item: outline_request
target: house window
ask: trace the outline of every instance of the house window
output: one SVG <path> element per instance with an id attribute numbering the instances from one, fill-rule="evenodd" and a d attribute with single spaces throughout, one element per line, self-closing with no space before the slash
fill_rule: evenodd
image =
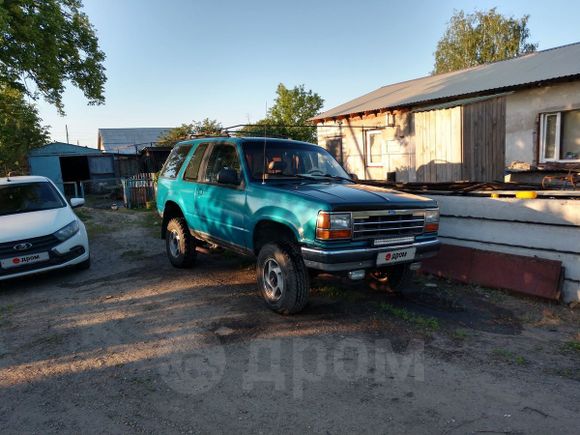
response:
<path id="1" fill-rule="evenodd" d="M 541 114 L 541 162 L 559 162 L 580 161 L 580 110 L 557 112 Z"/>
<path id="2" fill-rule="evenodd" d="M 383 146 L 382 131 L 380 130 L 367 131 L 367 166 L 383 166 Z"/>

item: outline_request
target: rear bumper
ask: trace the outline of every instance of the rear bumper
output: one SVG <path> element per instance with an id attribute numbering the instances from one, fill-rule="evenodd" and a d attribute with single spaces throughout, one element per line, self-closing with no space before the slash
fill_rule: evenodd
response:
<path id="1" fill-rule="evenodd" d="M 329 272 L 334 272 L 377 268 L 377 257 L 379 253 L 397 249 L 402 249 L 416 247 L 416 253 L 415 257 L 411 262 L 421 261 L 421 260 L 435 256 L 439 250 L 441 242 L 438 239 L 396 246 L 356 249 L 327 250 L 305 247 L 301 248 L 302 256 L 307 267 L 313 269 Z"/>

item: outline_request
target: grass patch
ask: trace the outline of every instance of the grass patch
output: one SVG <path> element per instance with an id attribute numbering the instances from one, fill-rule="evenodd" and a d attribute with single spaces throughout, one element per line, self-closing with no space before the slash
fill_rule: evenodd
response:
<path id="1" fill-rule="evenodd" d="M 141 249 L 134 249 L 132 250 L 128 250 L 124 251 L 121 255 L 121 258 L 125 259 L 134 260 L 141 259 L 144 257 L 145 251 Z"/>
<path id="2" fill-rule="evenodd" d="M 456 340 L 462 341 L 468 338 L 469 336 L 469 334 L 467 330 L 463 329 L 456 329 L 452 334 L 452 338 Z"/>
<path id="3" fill-rule="evenodd" d="M 503 348 L 497 348 L 492 351 L 492 355 L 494 359 L 505 362 L 511 364 L 515 364 L 521 366 L 525 366 L 529 364 L 529 361 L 523 356 L 514 354 L 513 352 Z"/>
<path id="4" fill-rule="evenodd" d="M 88 221 L 90 222 L 85 222 L 85 226 L 88 234 L 91 238 L 101 234 L 105 234 L 111 232 L 111 228 L 105 225 L 99 224 L 92 222 Z"/>
<path id="5" fill-rule="evenodd" d="M 161 218 L 155 211 L 144 209 L 137 209 L 140 213 L 138 224 L 139 226 L 144 229 L 152 236 L 159 239 L 161 232 Z M 134 209 L 130 211 L 135 211 Z"/>
<path id="6" fill-rule="evenodd" d="M 433 332 L 440 329 L 440 324 L 438 319 L 413 313 L 404 308 L 396 307 L 390 304 L 384 302 L 379 304 L 379 309 L 394 316 L 414 325 L 428 332 Z"/>
<path id="7" fill-rule="evenodd" d="M 75 210 L 75 214 L 85 223 L 93 218 L 93 217 L 90 212 L 89 209 L 83 207 Z"/>
<path id="8" fill-rule="evenodd" d="M 580 354 L 580 342 L 576 341 L 567 341 L 569 342 L 565 342 L 562 346 L 562 351 L 569 353 L 576 353 Z"/>
<path id="9" fill-rule="evenodd" d="M 317 287 L 313 289 L 313 292 L 319 295 L 334 299 L 344 300 L 348 302 L 354 302 L 361 299 L 362 295 L 353 291 L 345 289 L 341 287 L 328 285 L 328 286 Z"/>
<path id="10" fill-rule="evenodd" d="M 5 326 L 9 326 L 10 322 L 8 318 L 9 316 L 12 312 L 15 306 L 11 305 L 6 305 L 4 306 L 0 306 L 0 327 Z"/>

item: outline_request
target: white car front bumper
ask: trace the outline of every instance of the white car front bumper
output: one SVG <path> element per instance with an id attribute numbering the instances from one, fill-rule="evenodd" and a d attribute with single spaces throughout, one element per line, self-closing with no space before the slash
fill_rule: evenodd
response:
<path id="1" fill-rule="evenodd" d="M 0 268 L 0 281 L 45 272 L 52 270 L 70 267 L 88 260 L 90 256 L 88 237 L 84 225 L 80 222 L 80 228 L 77 233 L 67 240 L 49 248 L 45 252 L 49 252 L 50 260 L 27 265 L 8 268 Z M 28 252 L 23 252 L 23 254 L 28 254 Z"/>

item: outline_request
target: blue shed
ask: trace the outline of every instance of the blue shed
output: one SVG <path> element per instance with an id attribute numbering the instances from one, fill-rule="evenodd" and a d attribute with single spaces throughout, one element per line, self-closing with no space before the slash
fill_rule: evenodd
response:
<path id="1" fill-rule="evenodd" d="M 81 181 L 115 178 L 114 161 L 113 155 L 106 154 L 97 149 L 58 142 L 54 142 L 32 150 L 28 153 L 28 161 L 31 175 L 38 175 L 51 179 L 64 194 L 66 184 L 76 189 Z"/>

